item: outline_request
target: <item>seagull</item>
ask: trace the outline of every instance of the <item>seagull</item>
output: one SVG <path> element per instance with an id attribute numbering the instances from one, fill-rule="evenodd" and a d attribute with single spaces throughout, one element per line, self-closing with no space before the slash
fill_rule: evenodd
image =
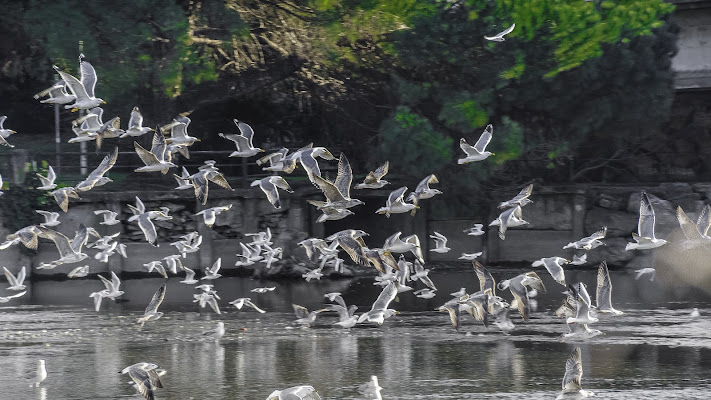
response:
<path id="1" fill-rule="evenodd" d="M 221 314 L 217 300 L 219 297 L 214 290 L 211 289 L 212 285 L 200 285 L 202 286 L 206 286 L 209 288 L 202 287 L 203 291 L 202 293 L 192 295 L 194 298 L 193 302 L 197 302 L 201 308 L 205 308 L 208 303 L 215 313 Z M 195 288 L 199 288 L 199 286 Z"/>
<path id="2" fill-rule="evenodd" d="M 308 327 L 315 322 L 317 315 L 322 312 L 329 311 L 328 307 L 316 310 L 309 312 L 307 308 L 296 304 L 292 304 L 297 320 L 294 322 L 305 326 L 303 327 Z"/>
<path id="3" fill-rule="evenodd" d="M 205 274 L 207 274 L 200 279 L 202 280 L 213 280 L 218 278 L 222 276 L 222 275 L 218 273 L 221 267 L 221 258 L 220 256 L 213 264 L 211 268 L 206 268 L 205 270 Z"/>
<path id="4" fill-rule="evenodd" d="M 529 301 L 529 296 L 527 286 L 541 292 L 545 292 L 546 290 L 539 276 L 534 272 L 527 272 L 505 281 L 500 282 L 498 286 L 499 290 L 509 289 L 514 297 L 518 310 L 525 322 L 528 322 L 530 312 Z"/>
<path id="5" fill-rule="evenodd" d="M 313 386 L 303 385 L 288 388 L 283 390 L 276 390 L 270 394 L 266 400 L 321 400 L 321 398 L 316 391 Z"/>
<path id="6" fill-rule="evenodd" d="M 208 182 L 213 182 L 228 190 L 233 190 L 226 179 L 223 174 L 219 172 L 218 168 L 214 166 L 215 162 L 210 160 L 205 162 L 205 165 L 199 167 L 198 172 L 190 176 L 194 189 L 196 197 L 201 204 L 205 205 L 208 197 L 208 188 L 209 190 Z"/>
<path id="7" fill-rule="evenodd" d="M 187 116 L 180 115 L 180 116 L 174 118 L 172 122 L 156 130 L 156 134 L 159 130 L 162 133 L 170 129 L 170 137 L 166 139 L 166 143 L 183 147 L 189 146 L 200 140 L 200 139 L 188 135 L 187 128 L 191 121 Z"/>
<path id="8" fill-rule="evenodd" d="M 261 166 L 268 162 L 270 166 L 262 167 L 263 171 L 283 172 L 290 174 L 294 171 L 297 165 L 297 160 L 287 156 L 289 150 L 284 147 L 278 151 L 262 157 L 255 162 Z"/>
<path id="9" fill-rule="evenodd" d="M 111 275 L 111 282 L 107 279 L 100 275 L 98 275 L 106 287 L 106 291 L 104 296 L 111 299 L 115 299 L 117 297 L 121 296 L 124 292 L 120 290 L 121 281 L 116 274 L 112 270 Z"/>
<path id="10" fill-rule="evenodd" d="M 637 273 L 634 280 L 638 280 L 641 276 L 648 274 L 650 277 L 650 281 L 654 280 L 656 274 L 656 270 L 653 268 L 642 268 L 634 271 Z"/>
<path id="11" fill-rule="evenodd" d="M 483 254 L 483 252 L 477 252 L 475 253 L 462 253 L 462 254 L 458 259 L 466 260 L 471 261 L 475 260 Z"/>
<path id="12" fill-rule="evenodd" d="M 341 209 L 330 207 L 325 207 L 321 209 L 322 213 L 316 220 L 317 223 L 322 223 L 328 220 L 339 220 L 355 214 L 353 212 L 347 209 Z M 313 200 L 308 200 L 306 201 L 313 204 Z"/>
<path id="13" fill-rule="evenodd" d="M 40 226 L 46 227 L 50 227 L 55 226 L 60 224 L 60 221 L 58 221 L 59 215 L 59 213 L 55 212 L 51 212 L 40 210 L 35 210 L 35 212 L 43 216 L 45 220 L 43 223 L 40 223 Z"/>
<path id="14" fill-rule="evenodd" d="M 184 272 L 185 271 L 186 275 L 185 279 L 179 282 L 182 283 L 191 285 L 199 282 L 198 280 L 194 279 L 195 275 L 195 271 L 189 268 L 185 267 L 183 267 Z"/>
<path id="15" fill-rule="evenodd" d="M 498 207 L 500 209 L 504 209 L 516 206 L 517 205 L 522 207 L 533 202 L 529 198 L 532 193 L 533 184 L 529 184 L 516 195 L 513 199 L 506 201 L 500 203 Z"/>
<path id="16" fill-rule="evenodd" d="M 429 288 L 433 290 L 437 290 L 434 284 L 428 275 L 431 270 L 424 268 L 424 265 L 417 260 L 415 260 L 414 265 L 414 273 L 409 276 L 409 280 L 414 281 L 419 280 L 423 283 Z"/>
<path id="17" fill-rule="evenodd" d="M 581 256 L 580 257 L 576 255 L 573 256 L 573 260 L 569 263 L 572 265 L 582 265 L 586 263 L 587 261 L 587 253 L 586 253 Z"/>
<path id="18" fill-rule="evenodd" d="M 448 240 L 445 236 L 435 231 L 433 235 L 430 235 L 430 239 L 431 238 L 435 240 L 436 247 L 433 249 L 429 250 L 435 252 L 440 253 L 446 253 L 450 251 L 451 250 L 450 248 L 446 246 Z"/>
<path id="19" fill-rule="evenodd" d="M 406 203 L 404 200 L 404 195 L 407 190 L 407 186 L 404 186 L 391 192 L 386 202 L 385 207 L 382 207 L 377 210 L 376 213 L 381 214 L 385 214 L 389 218 L 390 214 L 399 213 L 405 213 L 419 207 L 417 205 L 410 203 Z"/>
<path id="20" fill-rule="evenodd" d="M 268 200 L 276 210 L 281 208 L 281 204 L 277 187 L 290 193 L 294 192 L 283 177 L 274 175 L 253 181 L 249 186 L 259 186 L 262 191 L 266 194 Z"/>
<path id="21" fill-rule="evenodd" d="M 566 264 L 570 262 L 570 261 L 561 257 L 547 257 L 533 262 L 532 265 L 534 267 L 544 266 L 548 271 L 557 283 L 561 284 L 562 286 L 566 286 L 565 280 L 564 271 L 561 264 Z"/>
<path id="22" fill-rule="evenodd" d="M 82 267 L 76 267 L 66 275 L 70 278 L 74 278 L 85 277 L 88 275 L 89 271 L 89 267 L 90 266 L 86 265 Z"/>
<path id="23" fill-rule="evenodd" d="M 104 158 L 97 168 L 92 171 L 87 178 L 80 182 L 75 187 L 76 190 L 82 192 L 90 190 L 96 186 L 100 186 L 111 181 L 112 180 L 107 177 L 102 176 L 106 173 L 115 165 L 118 155 L 118 146 L 115 150 Z"/>
<path id="24" fill-rule="evenodd" d="M 86 227 L 82 223 L 71 242 L 68 237 L 61 233 L 44 227 L 38 226 L 39 232 L 38 236 L 52 240 L 60 253 L 60 259 L 52 262 L 53 265 L 75 263 L 85 259 L 89 256 L 81 252 L 82 247 L 86 242 L 88 238 L 88 232 Z"/>
<path id="25" fill-rule="evenodd" d="M 438 194 L 442 194 L 441 190 L 429 188 L 429 185 L 432 184 L 439 183 L 437 177 L 433 174 L 426 177 L 420 181 L 415 190 L 408 196 L 407 201 L 411 201 L 416 207 L 419 203 L 419 200 L 431 198 Z M 417 208 L 415 208 L 410 212 L 414 216 L 416 212 Z"/>
<path id="26" fill-rule="evenodd" d="M 16 131 L 7 129 L 4 128 L 4 123 L 7 118 L 7 116 L 0 116 L 0 145 L 3 145 L 12 148 L 15 146 L 10 144 L 4 139 L 17 132 Z"/>
<path id="27" fill-rule="evenodd" d="M 190 179 L 190 174 L 184 166 L 182 168 L 182 173 L 180 176 L 176 174 L 173 175 L 178 184 L 178 186 L 174 189 L 178 190 L 182 190 L 189 189 L 193 188 L 193 185 Z"/>
<path id="28" fill-rule="evenodd" d="M 205 223 L 208 227 L 212 227 L 216 221 L 216 216 L 223 212 L 231 209 L 232 205 L 233 204 L 229 204 L 225 206 L 217 206 L 206 209 L 199 212 L 194 215 L 202 215 Z"/>
<path id="29" fill-rule="evenodd" d="M 105 225 L 115 225 L 121 222 L 121 221 L 115 218 L 118 216 L 118 213 L 113 211 L 107 210 L 95 210 L 94 213 L 96 215 L 102 215 L 103 219 L 103 221 L 98 224 Z"/>
<path id="30" fill-rule="evenodd" d="M 493 221 L 488 226 L 499 226 L 499 231 L 498 235 L 501 240 L 505 240 L 505 235 L 508 228 L 519 226 L 529 223 L 523 219 L 521 206 L 517 205 L 516 206 L 508 209 L 504 211 Z"/>
<path id="31" fill-rule="evenodd" d="M 510 27 L 503 31 L 493 36 L 484 36 L 485 40 L 500 42 L 505 41 L 504 36 L 510 33 L 514 30 L 515 26 L 514 22 Z"/>
<path id="32" fill-rule="evenodd" d="M 139 319 L 138 317 L 137 323 L 141 323 L 140 324 L 141 329 L 145 323 L 145 322 L 159 319 L 163 314 L 162 312 L 158 312 L 158 308 L 162 302 L 165 296 L 166 287 L 166 283 L 163 283 L 156 292 L 153 296 L 149 304 L 146 308 L 144 314 Z"/>
<path id="33" fill-rule="evenodd" d="M 479 236 L 484 234 L 485 233 L 482 228 L 483 228 L 483 224 L 476 223 L 473 227 L 464 230 L 463 232 L 466 233 L 471 236 Z"/>
<path id="34" fill-rule="evenodd" d="M 436 291 L 428 288 L 424 288 L 413 292 L 417 297 L 425 299 L 430 299 L 436 296 Z"/>
<path id="35" fill-rule="evenodd" d="M 33 96 L 35 99 L 39 99 L 40 97 L 49 96 L 45 99 L 40 101 L 40 103 L 55 104 L 63 105 L 74 102 L 77 96 L 68 93 L 66 89 L 67 86 L 65 80 L 60 80 L 50 87 L 38 93 Z"/>
<path id="36" fill-rule="evenodd" d="M 44 359 L 39 359 L 37 363 L 37 365 L 35 377 L 35 387 L 39 387 L 41 383 L 45 381 L 46 380 L 48 375 L 47 372 L 46 367 L 46 363 Z"/>
<path id="37" fill-rule="evenodd" d="M 143 266 L 147 267 L 147 269 L 148 273 L 154 272 L 152 271 L 155 270 L 164 278 L 168 279 L 168 276 L 164 266 L 162 265 L 161 261 L 151 261 L 151 262 L 143 264 Z"/>
<path id="38" fill-rule="evenodd" d="M 142 147 L 138 142 L 134 141 L 134 149 L 144 164 L 145 166 L 135 169 L 134 172 L 148 172 L 161 171 L 161 173 L 166 174 L 171 167 L 178 167 L 171 162 L 166 152 L 167 148 L 167 143 L 165 138 L 162 133 L 155 131 L 152 142 L 151 150 L 149 151 Z"/>
<path id="39" fill-rule="evenodd" d="M 459 165 L 465 164 L 477 161 L 482 161 L 495 153 L 485 150 L 491 139 L 493 134 L 493 126 L 489 123 L 473 147 L 467 143 L 464 138 L 460 138 L 460 148 L 466 153 L 466 157 L 458 160 Z"/>
<path id="40" fill-rule="evenodd" d="M 249 291 L 256 293 L 265 293 L 271 291 L 273 291 L 277 288 L 275 287 L 259 287 L 257 288 L 252 289 Z"/>
<path id="41" fill-rule="evenodd" d="M 392 281 L 386 286 L 385 286 L 376 300 L 372 305 L 371 310 L 361 315 L 356 323 L 361 323 L 366 321 L 375 323 L 379 325 L 382 325 L 386 316 L 391 313 L 387 310 L 389 305 L 397 296 L 399 283 L 396 281 Z"/>
<path id="42" fill-rule="evenodd" d="M 345 307 L 345 305 L 337 304 L 331 304 L 327 306 L 329 310 L 338 312 L 339 317 L 339 321 L 333 324 L 339 326 L 343 328 L 348 329 L 356 325 L 358 317 L 354 314 L 358 306 L 353 306 L 349 308 Z"/>
<path id="43" fill-rule="evenodd" d="M 46 177 L 38 173 L 36 174 L 40 180 L 43 185 L 36 188 L 42 190 L 51 190 L 56 188 L 57 186 L 55 183 L 56 175 L 52 167 L 48 165 L 47 175 Z"/>
<path id="44" fill-rule="evenodd" d="M 219 136 L 234 142 L 237 148 L 237 150 L 231 153 L 228 157 L 250 157 L 264 151 L 263 149 L 254 147 L 252 142 L 253 142 L 254 131 L 249 125 L 236 119 L 232 119 L 240 132 L 240 134 L 230 134 L 218 133 Z"/>
<path id="45" fill-rule="evenodd" d="M 337 233 L 334 239 L 342 249 L 344 249 L 355 263 L 366 266 L 368 265 L 368 258 L 365 253 L 367 247 L 361 236 L 368 235 L 368 234 L 361 230 L 345 230 Z"/>
<path id="46" fill-rule="evenodd" d="M 93 67 L 80 56 L 80 60 L 81 81 L 55 65 L 53 67 L 60 75 L 60 76 L 66 83 L 68 88 L 75 97 L 74 103 L 65 105 L 65 109 L 70 109 L 74 111 L 81 109 L 90 109 L 106 103 L 103 99 L 94 96 L 94 90 L 96 82 L 96 73 Z"/>
<path id="47" fill-rule="evenodd" d="M 597 312 L 608 313 L 619 315 L 624 313 L 613 308 L 611 301 L 611 296 L 612 286 L 608 268 L 606 262 L 604 261 L 598 266 L 596 298 Z"/>
<path id="48" fill-rule="evenodd" d="M 415 233 L 400 240 L 401 232 L 397 232 L 386 239 L 382 247 L 383 250 L 395 253 L 401 253 L 412 252 L 419 261 L 424 263 L 424 259 L 421 250 L 419 238 Z"/>
<path id="49" fill-rule="evenodd" d="M 576 398 L 576 399 L 594 396 L 593 392 L 582 389 L 581 382 L 583 372 L 580 347 L 576 347 L 571 355 L 566 362 L 566 367 L 564 376 L 562 382 L 562 392 L 556 398 L 556 400 L 561 400 L 569 398 Z"/>
<path id="50" fill-rule="evenodd" d="M 642 192 L 640 199 L 640 206 L 638 226 L 638 233 L 632 233 L 632 237 L 636 243 L 628 243 L 624 250 L 645 249 L 652 249 L 663 245 L 667 243 L 667 241 L 663 239 L 657 239 L 654 232 L 655 220 L 655 215 L 652 205 L 646 192 Z"/>
<path id="51" fill-rule="evenodd" d="M 128 125 L 128 129 L 120 135 L 120 138 L 129 137 L 136 137 L 141 136 L 155 130 L 148 127 L 142 127 L 143 117 L 138 107 L 136 106 L 132 109 Z"/>
<path id="52" fill-rule="evenodd" d="M 326 160 L 335 160 L 335 157 L 324 147 L 308 147 L 312 145 L 309 145 L 305 148 L 303 148 L 292 154 L 292 157 L 298 158 L 302 166 L 307 173 L 308 177 L 312 182 L 314 181 L 313 176 L 321 176 L 321 172 L 316 159 L 319 157 Z"/>
<path id="53" fill-rule="evenodd" d="M 602 244 L 601 239 L 605 238 L 607 231 L 607 227 L 604 227 L 589 236 L 581 239 L 577 241 L 568 243 L 563 249 L 573 248 L 577 249 L 588 250 L 598 247 Z"/>
<path id="54" fill-rule="evenodd" d="M 204 336 L 208 336 L 216 341 L 217 341 L 224 336 L 225 332 L 224 322 L 220 321 L 218 321 L 215 329 L 209 330 L 202 332 L 203 337 Z"/>
<path id="55" fill-rule="evenodd" d="M 700 313 L 698 309 L 699 308 L 693 308 L 690 314 L 690 316 L 692 319 L 696 319 L 700 318 Z"/>
<path id="56" fill-rule="evenodd" d="M 145 237 L 147 242 L 156 247 L 158 247 L 157 240 L 157 234 L 155 226 L 151 220 L 156 219 L 159 217 L 169 217 L 162 211 L 146 211 L 145 206 L 138 196 L 136 196 L 136 206 L 128 205 L 134 215 L 129 218 L 128 222 L 138 221 L 138 225 Z"/>
<path id="57" fill-rule="evenodd" d="M 381 179 L 389 172 L 389 161 L 387 161 L 375 170 L 368 173 L 363 182 L 355 185 L 353 189 L 376 189 L 381 188 L 389 183 L 388 181 Z"/>
<path id="58" fill-rule="evenodd" d="M 594 317 L 590 315 L 591 300 L 584 284 L 578 282 L 577 286 L 569 285 L 569 289 L 573 295 L 577 302 L 576 317 L 569 317 L 566 319 L 566 323 L 590 324 L 593 323 L 598 322 L 598 318 Z"/>
<path id="59" fill-rule="evenodd" d="M 382 400 L 382 397 L 380 393 L 383 387 L 379 386 L 377 375 L 372 375 L 370 381 L 366 383 L 359 386 L 358 391 L 363 395 L 364 399 L 371 400 Z"/>
<path id="60" fill-rule="evenodd" d="M 241 310 L 244 305 L 248 306 L 253 308 L 260 313 L 266 313 L 266 311 L 260 308 L 254 304 L 251 300 L 251 298 L 238 298 L 228 303 L 234 305 L 236 308 Z"/>
<path id="61" fill-rule="evenodd" d="M 135 383 L 135 386 L 138 392 L 147 400 L 155 400 L 154 392 L 155 388 L 164 388 L 160 378 L 161 375 L 156 364 L 141 362 L 127 367 L 120 371 L 121 374 L 128 374 Z"/>
<path id="62" fill-rule="evenodd" d="M 49 193 L 54 197 L 54 198 L 60 208 L 63 212 L 67 212 L 68 208 L 69 198 L 79 199 L 80 198 L 75 188 L 71 187 L 62 187 L 64 188 L 57 189 Z"/>
<path id="63" fill-rule="evenodd" d="M 27 287 L 23 284 L 26 277 L 26 268 L 24 265 L 15 277 L 6 267 L 3 267 L 4 273 L 10 285 L 6 290 L 21 291 Z"/>

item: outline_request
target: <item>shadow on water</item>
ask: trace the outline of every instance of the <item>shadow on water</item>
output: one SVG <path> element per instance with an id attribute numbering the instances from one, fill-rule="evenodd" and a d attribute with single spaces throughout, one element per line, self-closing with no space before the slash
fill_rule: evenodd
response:
<path id="1" fill-rule="evenodd" d="M 167 369 L 164 388 L 155 393 L 158 399 L 263 399 L 275 389 L 301 384 L 313 384 L 325 399 L 362 399 L 355 388 L 377 374 L 385 399 L 552 398 L 559 392 L 566 359 L 576 345 L 581 345 L 584 371 L 583 386 L 605 398 L 634 399 L 643 398 L 707 398 L 711 349 L 710 322 L 704 318 L 709 309 L 709 298 L 704 292 L 661 290 L 654 281 L 635 280 L 632 273 L 612 270 L 613 304 L 625 312 L 624 316 L 602 316 L 595 326 L 606 334 L 583 343 L 560 343 L 559 336 L 567 330 L 564 322 L 552 315 L 563 299 L 562 288 L 544 272 L 540 272 L 548 291 L 537 296 L 537 308 L 528 324 L 512 313 L 515 328 L 509 336 L 466 317 L 459 335 L 449 324 L 447 315 L 433 310 L 451 297 L 447 294 L 466 287 L 470 293 L 479 285 L 473 272 L 440 268 L 430 272 L 441 293 L 431 300 L 418 299 L 411 293 L 401 293 L 391 306 L 401 312 L 380 326 L 359 325 L 349 330 L 331 327 L 337 316 L 324 312 L 310 330 L 293 326 L 292 302 L 312 309 L 324 305 L 323 293 L 341 292 L 347 304 L 358 304 L 360 312 L 367 311 L 382 289 L 367 278 L 331 281 L 266 282 L 242 278 L 222 278 L 212 282 L 221 297 L 221 316 L 192 302 L 194 288 L 170 278 L 163 306 L 164 317 L 140 329 L 134 323 L 163 279 L 124 280 L 124 302 L 107 302 L 98 314 L 87 294 L 104 288 L 98 280 L 51 282 L 33 282 L 30 295 L 0 309 L 0 398 L 97 399 L 140 398 L 117 371 L 137 361 L 152 361 Z M 31 388 L 26 376 L 40 358 L 46 359 L 49 377 L 41 389 Z M 251 310 L 238 311 L 227 302 L 245 295 L 269 312 L 263 315 Z M 595 287 L 596 269 L 569 270 L 568 279 Z M 204 339 L 202 331 L 213 328 L 216 321 L 224 321 L 227 333 L 219 342 Z M 520 273 L 521 269 L 490 268 L 496 280 Z M 258 294 L 249 291 L 260 286 L 277 286 L 274 292 Z M 690 307 L 699 307 L 702 317 L 695 321 L 689 317 Z"/>

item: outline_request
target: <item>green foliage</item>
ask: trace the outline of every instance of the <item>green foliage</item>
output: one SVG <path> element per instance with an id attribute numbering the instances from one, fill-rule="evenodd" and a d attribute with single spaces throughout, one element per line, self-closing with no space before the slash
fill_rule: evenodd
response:
<path id="1" fill-rule="evenodd" d="M 383 160 L 381 159 L 397 160 L 397 164 L 404 167 L 401 172 L 411 177 L 423 177 L 437 170 L 444 164 L 450 161 L 452 157 L 452 139 L 435 131 L 428 119 L 421 116 L 405 106 L 400 106 L 390 118 L 383 121 L 381 126 L 382 136 L 382 142 L 374 155 L 374 159 Z"/>

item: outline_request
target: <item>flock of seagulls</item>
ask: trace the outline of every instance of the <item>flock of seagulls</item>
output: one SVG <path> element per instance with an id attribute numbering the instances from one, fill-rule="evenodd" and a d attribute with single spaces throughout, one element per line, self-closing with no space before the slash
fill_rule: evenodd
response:
<path id="1" fill-rule="evenodd" d="M 346 304 L 340 293 L 327 293 L 323 296 L 331 303 L 313 311 L 294 303 L 295 327 L 308 330 L 322 313 L 331 312 L 339 315 L 335 327 L 348 330 L 359 324 L 381 325 L 399 312 L 390 306 L 396 298 L 411 290 L 417 298 L 432 299 L 439 293 L 426 265 L 419 236 L 394 232 L 379 248 L 366 245 L 367 232 L 348 228 L 326 238 L 310 238 L 300 242 L 308 259 L 319 266 L 302 275 L 306 281 L 319 280 L 325 268 L 343 269 L 342 250 L 354 264 L 376 268 L 378 274 L 372 283 L 383 288 L 368 311 L 357 314 L 358 306 Z M 71 124 L 75 136 L 70 142 L 95 141 L 98 150 L 104 140 L 114 138 L 134 138 L 153 133 L 150 151 L 134 141 L 135 153 L 144 164 L 134 172 L 166 174 L 177 165 L 178 155 L 189 157 L 188 148 L 201 139 L 188 135 L 190 118 L 180 115 L 168 124 L 154 128 L 143 127 L 143 117 L 138 107 L 133 107 L 127 129 L 121 129 L 119 116 L 103 122 L 102 99 L 94 95 L 98 75 L 82 54 L 79 59 L 79 79 L 55 66 L 62 80 L 34 96 L 43 103 L 60 104 L 66 109 L 84 113 Z M 262 190 L 274 208 L 281 209 L 280 190 L 294 193 L 286 180 L 276 173 L 292 174 L 300 165 L 313 185 L 322 191 L 323 200 L 308 200 L 321 214 L 316 221 L 340 220 L 354 214 L 351 209 L 363 204 L 351 190 L 379 189 L 391 184 L 383 178 L 389 173 L 390 163 L 386 161 L 359 183 L 353 184 L 353 171 L 344 153 L 337 158 L 325 148 L 310 144 L 293 152 L 285 148 L 259 158 L 257 164 L 276 174 L 251 182 Z M 479 283 L 479 290 L 468 294 L 465 288 L 453 294 L 436 310 L 447 313 L 454 330 L 459 333 L 466 313 L 486 327 L 493 323 L 504 335 L 516 328 L 509 311 L 516 310 L 525 324 L 532 317 L 531 300 L 539 293 L 547 290 L 538 274 L 532 270 L 496 283 L 488 270 L 476 260 L 483 252 L 463 253 L 461 259 L 471 261 Z M 589 327 L 605 315 L 620 315 L 611 302 L 612 285 L 606 263 L 599 264 L 594 304 L 584 282 L 571 282 L 566 279 L 564 264 L 585 265 L 587 253 L 570 260 L 554 255 L 532 262 L 532 268 L 543 267 L 566 292 L 556 315 L 564 319 L 567 331 L 560 334 L 561 341 L 588 340 L 603 333 Z M 39 267 L 49 269 L 65 264 L 79 263 L 90 256 L 83 251 L 88 248 L 97 250 L 95 258 L 105 263 L 114 253 L 127 258 L 125 246 L 115 241 L 120 232 L 105 236 L 84 224 L 70 237 L 53 229 L 60 225 L 60 213 L 37 210 L 45 218 L 43 223 L 23 228 L 5 238 L 0 250 L 19 244 L 31 249 L 37 249 L 39 238 L 51 240 L 57 248 L 58 258 Z M 203 238 L 193 231 L 171 244 L 177 253 L 145 264 L 147 272 L 160 274 L 163 278 L 184 273 L 182 284 L 195 285 L 194 301 L 201 308 L 208 306 L 219 315 L 221 298 L 210 282 L 220 278 L 221 259 L 217 258 L 198 280 L 196 271 L 182 264 L 187 255 L 198 250 Z M 67 213 L 71 199 L 78 199 L 80 194 L 111 182 L 106 175 L 116 163 L 119 153 L 115 147 L 85 179 L 73 187 L 57 187 L 55 171 L 50 166 L 37 189 L 49 191 L 62 211 Z M 430 186 L 440 183 L 436 175 L 430 174 L 422 179 L 411 193 L 405 185 L 393 190 L 377 214 L 417 213 L 422 201 L 444 193 Z M 183 167 L 180 175 L 174 175 L 179 190 L 193 189 L 198 202 L 206 206 L 210 182 L 228 190 L 233 189 L 212 159 L 192 173 Z M 244 235 L 252 240 L 241 243 L 236 266 L 241 267 L 262 263 L 266 269 L 282 257 L 283 250 L 273 244 L 271 230 Z M 528 185 L 512 198 L 499 203 L 501 213 L 488 227 L 496 227 L 500 239 L 505 241 L 507 229 L 527 224 L 523 215 L 524 207 L 532 202 L 533 185 Z M 625 250 L 645 250 L 662 246 L 667 242 L 655 236 L 655 216 L 648 194 L 641 193 L 638 229 Z M 161 378 L 167 372 L 155 364 L 141 361 L 119 371 L 130 376 L 138 393 L 147 399 L 154 399 L 156 390 L 164 387 Z M 148 209 L 137 196 L 135 205 L 129 205 L 132 214 L 125 222 L 137 223 L 148 244 L 159 246 L 154 220 L 171 220 L 168 208 Z M 582 372 L 580 347 L 576 349 L 566 362 L 560 398 L 593 396 L 580 387 Z M 255 131 L 246 123 L 235 118 L 234 123 L 239 133 L 218 135 L 237 146 L 229 157 L 252 157 L 265 151 L 253 145 Z M 489 123 L 472 147 L 463 137 L 459 145 L 465 155 L 456 162 L 461 165 L 482 161 L 495 154 L 486 150 L 493 136 L 493 126 Z M 682 229 L 690 241 L 709 241 L 710 213 L 707 209 L 694 224 L 679 207 L 677 214 Z M 96 312 L 100 312 L 103 299 L 115 301 L 123 295 L 120 278 L 112 271 L 108 277 L 97 275 L 106 288 L 90 294 Z M 137 330 L 161 318 L 160 306 L 166 295 L 166 284 L 162 283 L 149 301 L 144 313 L 136 319 Z M 303 385 L 275 391 L 266 400 L 321 399 L 313 386 Z M 603 227 L 592 235 L 561 247 L 589 252 L 604 244 L 607 229 Z M 24 266 L 16 276 L 3 269 L 11 290 L 18 294 L 0 298 L 3 303 L 24 295 L 26 270 Z M 195 215 L 210 228 L 223 213 L 231 212 L 231 204 L 203 209 Z M 377 375 L 358 389 L 366 398 L 381 399 Z M 119 214 L 110 210 L 96 210 L 95 214 L 104 220 L 99 224 L 110 227 L 121 223 Z M 443 234 L 434 231 L 429 237 L 435 242 L 430 252 L 443 253 L 451 251 Z M 246 296 L 228 302 L 239 311 L 249 307 L 262 314 L 267 312 Z M 322 175 L 319 162 L 337 160 L 339 166 L 334 181 Z M 219 340 L 227 330 L 223 321 L 218 321 L 216 327 L 203 333 L 210 340 Z M 0 118 L 0 145 L 13 146 L 5 139 L 17 132 L 3 128 L 6 117 Z M 90 275 L 89 266 L 78 266 L 68 274 L 69 279 Z M 36 382 L 37 386 L 48 377 L 43 359 L 39 361 Z M 483 224 L 478 223 L 462 232 L 471 236 L 484 235 Z M 508 29 L 485 39 L 499 42 L 515 28 L 513 23 Z M 645 268 L 637 271 L 637 278 L 647 274 L 654 280 L 654 269 Z M 274 287 L 252 289 L 256 295 L 273 291 Z"/>

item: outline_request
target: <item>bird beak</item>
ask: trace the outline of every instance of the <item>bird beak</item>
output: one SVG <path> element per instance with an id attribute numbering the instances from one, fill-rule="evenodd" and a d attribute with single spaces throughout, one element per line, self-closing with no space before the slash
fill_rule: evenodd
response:
<path id="1" fill-rule="evenodd" d="M 102 100 L 102 104 L 106 104 L 106 101 L 104 100 Z"/>
<path id="2" fill-rule="evenodd" d="M 71 112 L 75 112 L 79 110 L 78 108 L 75 108 L 71 109 Z"/>
<path id="3" fill-rule="evenodd" d="M 496 154 L 492 152 L 491 155 L 495 155 Z"/>

